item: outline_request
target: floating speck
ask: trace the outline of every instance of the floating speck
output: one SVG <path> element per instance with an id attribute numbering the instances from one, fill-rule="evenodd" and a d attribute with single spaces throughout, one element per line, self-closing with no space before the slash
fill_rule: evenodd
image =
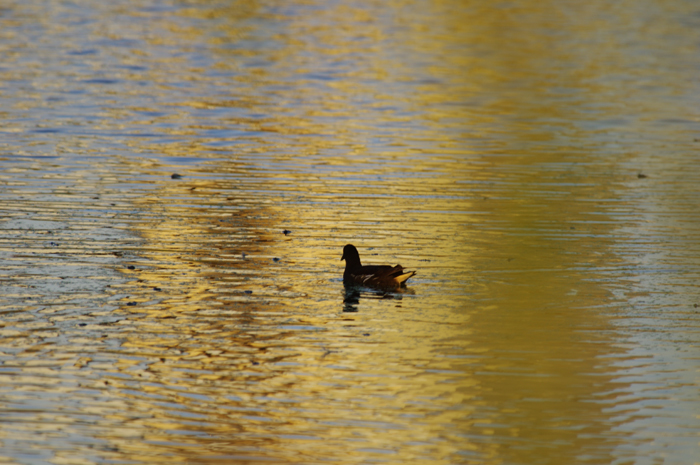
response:
<path id="1" fill-rule="evenodd" d="M 171 177 L 173 179 L 181 179 L 182 177 L 182 175 L 175 173 L 176 174 L 172 174 Z"/>
<path id="2" fill-rule="evenodd" d="M 159 292 L 163 290 L 159 287 L 153 287 L 153 290 Z"/>
<path id="3" fill-rule="evenodd" d="M 274 258 L 273 259 L 274 262 L 278 262 L 282 259 L 276 257 Z"/>
<path id="4" fill-rule="evenodd" d="M 288 235 L 292 233 L 292 231 L 290 230 L 285 229 L 284 231 L 283 229 L 283 234 L 286 235 Z"/>
<path id="5" fill-rule="evenodd" d="M 245 290 L 244 293 L 247 294 L 251 294 L 254 292 L 251 290 Z"/>
<path id="6" fill-rule="evenodd" d="M 639 179 L 643 179 L 648 177 L 648 176 L 642 173 L 638 173 L 640 174 L 637 174 L 637 176 Z"/>
<path id="7" fill-rule="evenodd" d="M 136 306 L 137 304 L 137 302 L 133 301 L 131 302 L 129 302 L 125 305 L 130 306 Z"/>
<path id="8" fill-rule="evenodd" d="M 130 270 L 135 270 L 135 266 L 133 265 L 129 265 L 127 268 Z"/>

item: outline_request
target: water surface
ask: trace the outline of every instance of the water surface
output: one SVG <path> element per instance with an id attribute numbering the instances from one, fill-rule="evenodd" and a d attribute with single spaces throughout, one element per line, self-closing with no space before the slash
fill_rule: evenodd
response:
<path id="1" fill-rule="evenodd" d="M 9 2 L 0 11 L 0 311 L 0 456 L 11 463 L 186 463 L 687 464 L 697 460 L 700 402 L 697 389 L 700 250 L 697 53 L 700 9 L 691 2 L 526 2 L 491 4 L 480 2 L 85 2 Z M 399 263 L 418 272 L 404 291 L 388 293 L 343 288 L 341 252 L 346 243 L 356 244 L 365 263 Z"/>

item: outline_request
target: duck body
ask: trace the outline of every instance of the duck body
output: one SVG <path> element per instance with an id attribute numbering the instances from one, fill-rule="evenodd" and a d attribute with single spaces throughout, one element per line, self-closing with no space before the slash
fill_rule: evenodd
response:
<path id="1" fill-rule="evenodd" d="M 378 288 L 389 289 L 395 289 L 406 285 L 406 281 L 416 273 L 416 271 L 405 271 L 401 265 L 392 266 L 386 265 L 369 265 L 363 266 L 361 263 L 358 250 L 351 244 L 344 246 L 342 260 L 346 260 L 346 264 L 343 279 L 345 285 L 360 285 Z"/>

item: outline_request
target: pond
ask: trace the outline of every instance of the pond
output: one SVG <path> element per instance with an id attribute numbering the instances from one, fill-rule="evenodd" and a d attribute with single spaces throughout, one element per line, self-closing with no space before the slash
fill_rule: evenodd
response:
<path id="1" fill-rule="evenodd" d="M 121 2 L 14 0 L 0 8 L 0 416 L 0 458 L 18 464 L 183 463 L 687 464 L 697 460 L 700 427 L 698 386 L 700 323 L 700 96 L 697 55 L 700 39 L 700 7 L 692 2 L 513 2 L 441 1 L 331 2 L 131 0 Z M 400 290 L 344 287 L 341 255 L 345 244 L 357 246 L 364 264 L 399 264 L 418 273 Z"/>

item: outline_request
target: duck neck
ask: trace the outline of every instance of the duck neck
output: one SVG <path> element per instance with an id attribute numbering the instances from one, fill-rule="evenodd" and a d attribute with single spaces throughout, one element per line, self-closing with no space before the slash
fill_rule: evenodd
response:
<path id="1" fill-rule="evenodd" d="M 352 257 L 347 259 L 346 258 L 346 263 L 345 272 L 346 274 L 354 271 L 362 269 L 362 265 L 360 260 L 359 257 Z"/>

